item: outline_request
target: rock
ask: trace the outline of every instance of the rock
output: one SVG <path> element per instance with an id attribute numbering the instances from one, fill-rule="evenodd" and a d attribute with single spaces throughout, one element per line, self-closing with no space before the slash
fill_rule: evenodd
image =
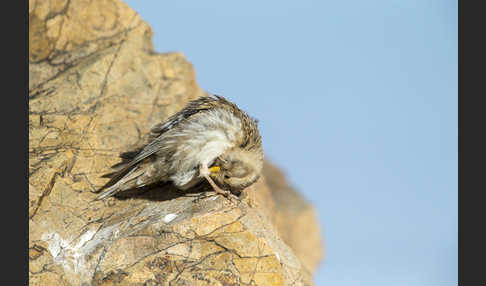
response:
<path id="1" fill-rule="evenodd" d="M 313 207 L 301 197 L 295 189 L 289 185 L 283 173 L 274 165 L 267 161 L 264 163 L 263 173 L 266 183 L 271 190 L 271 195 L 275 205 L 273 212 L 273 222 L 277 229 L 280 236 L 292 249 L 303 265 L 309 272 L 313 273 L 323 258 L 323 252 L 322 241 L 317 216 Z"/>
<path id="2" fill-rule="evenodd" d="M 97 1 L 31 1 L 29 5 L 29 247 L 29 279 L 31 285 L 312 285 L 311 275 L 320 259 L 321 247 L 318 225 L 311 206 L 286 184 L 283 175 L 277 178 L 266 174 L 274 168 L 266 164 L 264 176 L 242 194 L 241 202 L 235 205 L 222 196 L 203 197 L 201 189 L 183 193 L 167 185 L 121 198 L 94 201 L 97 195 L 92 193 L 108 181 L 101 176 L 110 172 L 110 166 L 120 162 L 120 153 L 133 150 L 145 143 L 149 128 L 181 109 L 189 101 L 205 94 L 197 85 L 192 65 L 179 53 L 155 53 L 151 42 L 152 30 L 134 11 L 119 0 Z"/>

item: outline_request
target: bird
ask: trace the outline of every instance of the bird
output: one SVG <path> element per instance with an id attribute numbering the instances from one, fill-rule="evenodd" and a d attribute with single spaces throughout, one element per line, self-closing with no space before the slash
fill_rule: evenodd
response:
<path id="1" fill-rule="evenodd" d="M 258 120 L 251 117 L 234 103 L 219 95 L 210 94 L 191 101 L 181 110 L 164 121 L 153 126 L 148 135 L 148 142 L 130 161 L 113 166 L 114 170 L 111 174 L 112 179 L 98 191 L 103 191 L 96 200 L 100 200 L 126 190 L 136 189 L 160 182 L 165 183 L 170 182 L 177 188 L 181 190 L 187 190 L 206 180 L 217 194 L 237 196 L 244 189 L 256 182 L 261 175 L 263 164 L 262 140 L 258 127 Z"/>

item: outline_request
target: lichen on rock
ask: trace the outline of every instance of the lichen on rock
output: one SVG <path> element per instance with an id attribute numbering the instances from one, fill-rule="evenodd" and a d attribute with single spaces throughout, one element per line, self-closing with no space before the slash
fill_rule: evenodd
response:
<path id="1" fill-rule="evenodd" d="M 148 129 L 181 109 L 189 101 L 205 94 L 197 85 L 193 66 L 179 53 L 155 53 L 151 41 L 152 30 L 133 10 L 118 0 L 92 1 L 34 1 L 29 2 L 29 279 L 30 285 L 312 285 L 311 275 L 321 257 L 322 246 L 313 208 L 300 198 L 298 207 L 280 199 L 292 192 L 282 184 L 272 182 L 265 175 L 243 193 L 241 201 L 235 206 L 222 196 L 202 197 L 196 193 L 184 194 L 169 186 L 160 186 L 138 196 L 97 201 L 95 191 L 108 180 L 101 176 L 111 171 L 110 167 L 120 161 L 119 154 L 138 147 L 145 142 Z M 291 228 L 303 231 L 301 243 L 295 234 L 290 235 Z M 301 226 L 303 220 L 311 222 Z"/>

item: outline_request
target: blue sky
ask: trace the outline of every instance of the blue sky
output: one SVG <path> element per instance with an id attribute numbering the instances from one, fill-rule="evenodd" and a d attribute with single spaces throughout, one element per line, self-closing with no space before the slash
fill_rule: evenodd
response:
<path id="1" fill-rule="evenodd" d="M 415 0 L 267 1 L 208 1 L 125 1 L 150 24 L 154 32 L 153 41 L 158 52 L 181 51 L 194 66 L 199 84 L 204 90 L 227 97 L 259 120 L 266 156 L 284 169 L 293 185 L 317 207 L 326 246 L 326 258 L 313 278 L 317 285 L 457 285 L 458 216 L 457 211 L 457 148 L 458 136 L 457 113 L 457 1 Z"/>

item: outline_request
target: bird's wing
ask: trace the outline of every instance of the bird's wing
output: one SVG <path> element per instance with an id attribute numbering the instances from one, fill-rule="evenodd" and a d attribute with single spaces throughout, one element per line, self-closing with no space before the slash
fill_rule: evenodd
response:
<path id="1" fill-rule="evenodd" d="M 215 97 L 205 96 L 192 101 L 183 109 L 170 117 L 164 122 L 157 124 L 151 128 L 149 136 L 150 143 L 147 144 L 132 160 L 127 163 L 119 165 L 116 165 L 116 170 L 109 175 L 112 177 L 110 181 L 102 187 L 100 191 L 114 184 L 123 177 L 127 175 L 131 168 L 146 158 L 158 151 L 162 142 L 162 135 L 168 131 L 174 128 L 182 122 L 193 115 L 209 109 L 213 107 L 219 99 L 219 97 L 213 98 Z"/>
<path id="2" fill-rule="evenodd" d="M 217 100 L 211 97 L 205 96 L 190 102 L 186 107 L 177 113 L 167 119 L 165 122 L 157 124 L 151 128 L 150 133 L 151 142 L 145 146 L 142 150 L 125 168 L 129 168 L 142 160 L 155 153 L 159 149 L 161 141 L 161 135 L 177 126 L 182 122 L 190 117 L 195 114 L 212 108 Z"/>
<path id="3" fill-rule="evenodd" d="M 181 122 L 186 119 L 193 115 L 202 111 L 207 110 L 215 106 L 217 101 L 221 101 L 222 98 L 218 96 L 212 97 L 206 96 L 192 101 L 183 109 L 177 113 L 170 117 L 165 121 L 157 124 L 152 127 L 150 131 L 149 138 L 149 142 L 151 142 L 167 131 L 173 128 Z"/>

